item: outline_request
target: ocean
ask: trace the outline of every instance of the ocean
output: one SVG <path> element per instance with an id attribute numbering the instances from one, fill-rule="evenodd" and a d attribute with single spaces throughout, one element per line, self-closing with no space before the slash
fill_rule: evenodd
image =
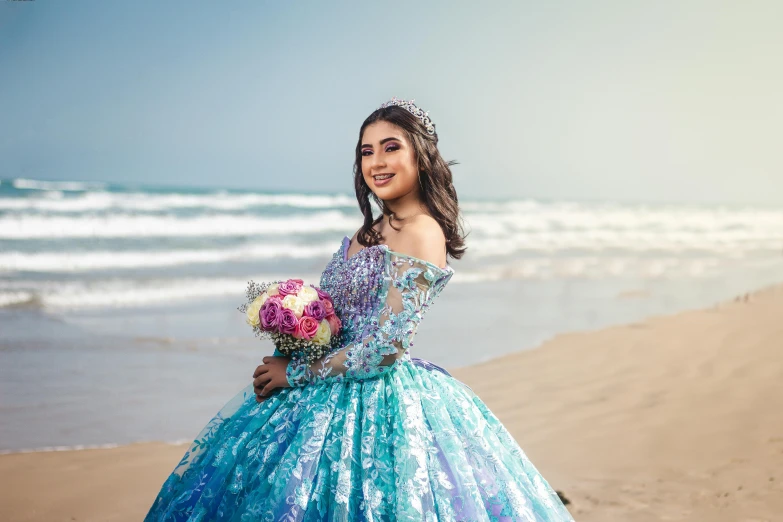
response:
<path id="1" fill-rule="evenodd" d="M 0 451 L 37 450 L 154 440 L 189 440 L 231 396 L 249 383 L 254 369 L 273 348 L 255 339 L 236 308 L 242 303 L 247 281 L 299 277 L 317 284 L 321 271 L 346 235 L 351 236 L 363 221 L 352 193 L 312 194 L 44 180 L 0 179 L 0 415 Z M 466 225 L 468 251 L 463 259 L 449 261 L 456 273 L 417 333 L 416 354 L 446 367 L 467 365 L 516 350 L 532 348 L 558 333 L 597 328 L 705 306 L 783 279 L 783 208 L 736 205 L 702 205 L 561 201 L 525 199 L 472 200 L 466 193 L 460 201 Z"/>

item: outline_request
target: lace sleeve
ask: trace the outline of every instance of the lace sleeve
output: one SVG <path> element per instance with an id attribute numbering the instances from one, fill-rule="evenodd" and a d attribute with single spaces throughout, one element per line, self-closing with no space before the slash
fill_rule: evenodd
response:
<path id="1" fill-rule="evenodd" d="M 351 343 L 326 355 L 310 364 L 298 359 L 293 359 L 289 362 L 286 373 L 288 382 L 292 387 L 301 386 L 320 381 L 361 380 L 372 378 L 388 372 L 413 344 L 413 337 L 424 313 L 453 273 L 425 261 L 387 251 L 384 263 L 383 286 L 379 298 L 381 305 L 377 315 L 370 319 L 366 335 L 358 342 Z"/>

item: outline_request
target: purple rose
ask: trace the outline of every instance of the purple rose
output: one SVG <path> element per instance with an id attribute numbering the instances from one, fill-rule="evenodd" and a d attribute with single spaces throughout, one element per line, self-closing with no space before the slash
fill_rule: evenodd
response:
<path id="1" fill-rule="evenodd" d="M 319 288 L 315 287 L 314 287 L 319 297 L 319 299 L 324 300 L 332 301 L 332 299 L 328 292 L 324 291 Z"/>
<path id="2" fill-rule="evenodd" d="M 261 308 L 259 314 L 262 329 L 268 331 L 274 330 L 279 327 L 280 315 L 282 307 L 279 299 L 268 299 Z"/>
<path id="3" fill-rule="evenodd" d="M 279 317 L 279 332 L 285 334 L 294 334 L 297 324 L 298 324 L 298 320 L 295 314 L 292 310 L 286 308 L 282 308 Z"/>
<path id="4" fill-rule="evenodd" d="M 304 311 L 304 315 L 311 317 L 320 323 L 320 321 L 326 317 L 327 313 L 325 307 L 321 301 L 312 301 L 306 305 Z"/>
<path id="5" fill-rule="evenodd" d="M 296 295 L 303 286 L 303 281 L 300 279 L 289 279 L 283 282 L 278 285 L 278 290 L 279 294 L 283 296 L 290 295 Z"/>

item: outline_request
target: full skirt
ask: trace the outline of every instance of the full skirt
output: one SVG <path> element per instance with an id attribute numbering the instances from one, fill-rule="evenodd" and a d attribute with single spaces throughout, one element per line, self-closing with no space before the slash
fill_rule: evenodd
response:
<path id="1" fill-rule="evenodd" d="M 252 383 L 229 401 L 203 429 L 163 485 L 144 521 L 213 521 L 252 522 L 369 521 L 452 522 L 573 521 L 571 515 L 504 426 L 472 390 L 452 376 L 409 361 L 401 360 L 393 371 L 365 381 L 321 382 L 303 387 L 280 389 L 263 403 L 256 403 Z"/>

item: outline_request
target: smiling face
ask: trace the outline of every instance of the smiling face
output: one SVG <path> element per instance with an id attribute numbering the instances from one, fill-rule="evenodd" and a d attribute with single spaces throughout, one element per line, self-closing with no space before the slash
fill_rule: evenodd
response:
<path id="1" fill-rule="evenodd" d="M 361 170 L 365 182 L 378 198 L 385 201 L 398 199 L 409 194 L 415 194 L 419 189 L 419 175 L 414 148 L 401 128 L 386 121 L 377 121 L 365 128 L 361 142 Z"/>

